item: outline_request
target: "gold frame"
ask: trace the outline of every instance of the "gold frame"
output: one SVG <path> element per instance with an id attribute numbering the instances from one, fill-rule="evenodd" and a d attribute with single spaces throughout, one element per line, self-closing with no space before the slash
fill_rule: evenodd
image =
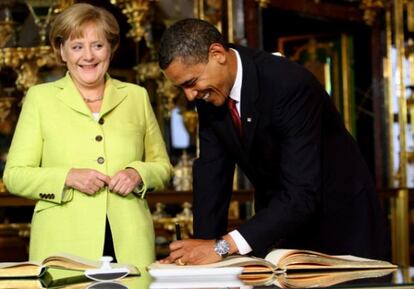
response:
<path id="1" fill-rule="evenodd" d="M 216 26 L 218 30 L 227 36 L 227 41 L 231 43 L 234 42 L 234 5 L 233 0 L 194 0 L 194 17 L 207 21 L 211 23 Z M 224 14 L 222 11 L 226 9 Z"/>

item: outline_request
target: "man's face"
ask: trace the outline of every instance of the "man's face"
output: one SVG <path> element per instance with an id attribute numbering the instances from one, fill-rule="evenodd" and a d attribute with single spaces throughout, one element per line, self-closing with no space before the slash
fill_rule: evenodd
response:
<path id="1" fill-rule="evenodd" d="M 165 76 L 175 85 L 182 88 L 187 99 L 191 101 L 198 99 L 202 99 L 207 102 L 211 103 L 216 106 L 220 106 L 224 104 L 228 96 L 233 85 L 228 74 L 228 67 L 216 58 L 218 57 L 210 56 L 208 63 L 196 63 L 190 64 L 185 62 L 180 58 L 174 59 L 168 67 L 164 71 Z"/>

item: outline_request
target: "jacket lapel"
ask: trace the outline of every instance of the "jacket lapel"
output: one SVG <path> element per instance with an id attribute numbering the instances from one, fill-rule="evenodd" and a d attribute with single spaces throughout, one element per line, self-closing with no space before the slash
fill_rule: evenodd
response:
<path id="1" fill-rule="evenodd" d="M 246 148 L 243 144 L 244 142 L 239 137 L 233 125 L 232 121 L 231 116 L 226 106 L 212 108 L 216 111 L 215 113 L 209 113 L 210 116 L 215 116 L 210 118 L 211 123 L 218 137 L 223 143 L 223 145 L 229 148 L 229 153 L 231 154 L 238 165 L 243 171 L 248 178 L 252 181 L 256 180 L 255 173 L 252 169 L 250 164 L 248 151 L 247 153 Z M 217 112 L 219 110 L 223 111 L 217 114 Z"/>
<path id="2" fill-rule="evenodd" d="M 211 123 L 219 137 L 225 144 L 228 147 L 232 148 L 231 152 L 235 157 L 239 158 L 244 155 L 243 150 L 242 143 L 234 127 L 232 119 L 229 111 L 227 106 L 216 107 L 211 104 L 204 103 L 200 105 L 208 106 L 208 111 L 207 115 L 210 119 Z"/>
<path id="3" fill-rule="evenodd" d="M 115 80 L 111 78 L 107 75 L 106 80 L 106 84 L 103 102 L 100 112 L 100 115 L 103 116 L 112 110 L 122 102 L 126 97 L 127 96 L 126 89 L 122 89 L 127 85 L 125 83 Z"/>
<path id="4" fill-rule="evenodd" d="M 74 110 L 82 114 L 90 116 L 92 114 L 83 100 L 79 92 L 68 73 L 66 73 L 66 76 L 60 79 L 53 84 L 61 89 L 57 96 L 61 101 Z"/>
<path id="5" fill-rule="evenodd" d="M 61 92 L 57 96 L 61 101 L 74 110 L 84 115 L 91 116 L 91 112 L 82 98 L 78 90 L 70 77 L 69 73 L 67 73 L 66 76 L 59 80 L 54 83 L 57 87 L 61 88 Z M 100 112 L 101 117 L 106 114 L 112 110 L 124 100 L 127 95 L 121 88 L 125 87 L 125 84 L 119 81 L 113 79 L 108 75 L 106 75 L 104 98 Z"/>

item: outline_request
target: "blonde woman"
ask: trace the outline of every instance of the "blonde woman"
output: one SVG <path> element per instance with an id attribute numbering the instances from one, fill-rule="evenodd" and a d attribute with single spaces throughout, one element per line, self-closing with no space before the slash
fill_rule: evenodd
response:
<path id="1" fill-rule="evenodd" d="M 30 260 L 39 260 L 59 252 L 65 252 L 97 260 L 102 254 L 115 256 L 118 262 L 133 264 L 142 268 L 154 261 L 154 234 L 151 216 L 145 196 L 150 191 L 161 188 L 169 181 L 172 171 L 163 140 L 146 91 L 140 86 L 112 79 L 107 73 L 111 58 L 119 44 L 119 27 L 114 17 L 106 10 L 83 3 L 73 5 L 57 16 L 51 28 L 50 35 L 51 44 L 58 58 L 65 63 L 68 71 L 65 77 L 54 82 L 34 86 L 28 91 L 10 149 L 4 175 L 5 184 L 11 193 L 38 201 L 33 214 L 30 247 Z"/>

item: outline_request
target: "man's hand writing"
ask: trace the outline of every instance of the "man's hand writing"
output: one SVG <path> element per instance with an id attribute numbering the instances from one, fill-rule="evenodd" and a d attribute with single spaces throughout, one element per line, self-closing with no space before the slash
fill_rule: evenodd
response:
<path id="1" fill-rule="evenodd" d="M 183 240 L 172 242 L 169 247 L 170 247 L 170 254 L 167 258 L 160 260 L 160 263 L 168 264 L 169 263 L 175 263 L 183 265 L 193 265 L 213 263 L 221 260 L 221 258 L 214 250 L 215 240 L 210 240 L 191 239 L 187 240 Z"/>

